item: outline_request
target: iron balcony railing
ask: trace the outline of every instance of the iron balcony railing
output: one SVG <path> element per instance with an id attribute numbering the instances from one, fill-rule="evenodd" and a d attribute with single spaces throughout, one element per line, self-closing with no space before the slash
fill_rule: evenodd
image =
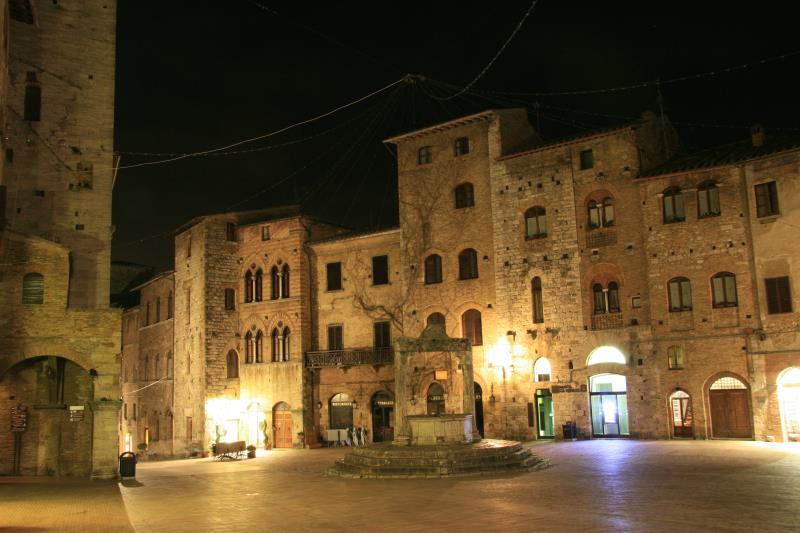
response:
<path id="1" fill-rule="evenodd" d="M 381 365 L 394 363 L 392 347 L 383 347 L 381 348 L 371 348 L 317 351 L 310 351 L 306 353 L 305 364 L 306 368 L 344 367 L 360 365 Z"/>

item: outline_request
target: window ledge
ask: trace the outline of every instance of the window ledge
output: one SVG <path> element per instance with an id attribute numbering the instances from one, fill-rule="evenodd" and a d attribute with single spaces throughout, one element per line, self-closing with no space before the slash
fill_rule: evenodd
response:
<path id="1" fill-rule="evenodd" d="M 778 214 L 773 214 L 775 215 L 770 215 L 762 217 L 757 217 L 758 222 L 763 224 L 775 222 L 782 215 Z"/>
<path id="2" fill-rule="evenodd" d="M 712 219 L 716 218 L 721 217 L 721 212 L 719 213 L 711 213 L 703 215 L 698 215 L 698 220 L 707 219 Z"/>
<path id="3" fill-rule="evenodd" d="M 542 235 L 540 235 L 532 236 L 526 235 L 525 238 L 526 241 L 533 241 L 546 239 L 549 236 L 546 234 Z"/>
<path id="4" fill-rule="evenodd" d="M 676 219 L 667 221 L 663 221 L 663 224 L 667 225 L 668 224 L 673 224 L 682 223 L 686 221 L 686 219 L 684 218 L 682 219 Z"/>
<path id="5" fill-rule="evenodd" d="M 340 289 L 328 289 L 324 292 L 328 293 L 331 293 L 344 292 L 344 289 L 342 288 L 338 288 Z"/>

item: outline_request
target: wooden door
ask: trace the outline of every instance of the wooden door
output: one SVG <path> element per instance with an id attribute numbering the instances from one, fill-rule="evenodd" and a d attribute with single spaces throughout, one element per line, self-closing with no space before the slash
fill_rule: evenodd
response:
<path id="1" fill-rule="evenodd" d="M 274 436 L 275 448 L 292 448 L 292 416 L 290 411 L 276 411 L 274 414 Z"/>
<path id="2" fill-rule="evenodd" d="M 710 403 L 712 423 L 712 436 L 716 438 L 752 438 L 752 429 L 748 405 L 748 389 L 736 389 L 734 390 L 710 390 Z"/>

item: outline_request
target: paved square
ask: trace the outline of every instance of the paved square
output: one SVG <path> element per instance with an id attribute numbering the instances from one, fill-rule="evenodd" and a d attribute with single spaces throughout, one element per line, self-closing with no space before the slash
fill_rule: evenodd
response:
<path id="1" fill-rule="evenodd" d="M 593 441 L 534 444 L 534 452 L 553 461 L 547 470 L 506 477 L 433 479 L 359 480 L 325 477 L 322 472 L 344 453 L 341 449 L 269 451 L 257 459 L 232 462 L 205 460 L 182 460 L 137 465 L 137 481 L 121 487 L 121 500 L 115 485 L 83 483 L 0 483 L 0 516 L 4 526 L 83 531 L 125 530 L 124 511 L 136 531 L 565 531 L 700 531 L 783 531 L 800 529 L 800 446 L 736 441 Z"/>

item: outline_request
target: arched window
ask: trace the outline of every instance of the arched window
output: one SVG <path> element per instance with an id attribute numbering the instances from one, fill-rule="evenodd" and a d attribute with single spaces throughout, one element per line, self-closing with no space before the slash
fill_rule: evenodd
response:
<path id="1" fill-rule="evenodd" d="M 718 379 L 710 386 L 710 390 L 744 390 L 748 387 L 738 379 L 734 377 L 730 376 L 726 376 Z"/>
<path id="2" fill-rule="evenodd" d="M 474 189 L 472 183 L 467 182 L 459 185 L 454 189 L 455 201 L 455 207 L 456 209 L 474 206 Z"/>
<path id="3" fill-rule="evenodd" d="M 441 415 L 446 413 L 445 408 L 444 390 L 441 384 L 434 382 L 429 387 L 427 393 L 427 415 Z"/>
<path id="4" fill-rule="evenodd" d="M 475 309 L 469 309 L 462 314 L 462 330 L 464 338 L 468 338 L 473 346 L 478 346 L 482 345 L 482 332 L 481 313 Z"/>
<path id="5" fill-rule="evenodd" d="M 425 283 L 429 284 L 442 283 L 442 264 L 441 257 L 436 254 L 432 254 L 425 258 Z"/>
<path id="6" fill-rule="evenodd" d="M 547 237 L 546 216 L 546 211 L 544 207 L 536 206 L 528 209 L 525 213 L 525 233 L 526 239 L 535 239 Z"/>
<path id="7" fill-rule="evenodd" d="M 273 362 L 277 362 L 281 361 L 281 353 L 282 345 L 279 332 L 277 328 L 272 329 L 271 337 L 272 359 Z"/>
<path id="8" fill-rule="evenodd" d="M 587 365 L 590 366 L 605 363 L 610 363 L 625 364 L 627 360 L 620 350 L 612 346 L 600 346 L 591 352 L 587 360 Z"/>
<path id="9" fill-rule="evenodd" d="M 44 296 L 44 276 L 39 273 L 27 273 L 23 276 L 22 291 L 22 304 L 43 304 Z"/>
<path id="10" fill-rule="evenodd" d="M 288 326 L 283 329 L 282 344 L 282 361 L 289 361 L 290 357 L 290 331 Z"/>
<path id="11" fill-rule="evenodd" d="M 599 282 L 592 285 L 593 304 L 593 308 L 594 314 L 602 314 L 607 312 L 606 301 L 604 291 L 602 286 Z"/>
<path id="12" fill-rule="evenodd" d="M 252 364 L 254 360 L 254 342 L 252 333 L 249 330 L 245 335 L 245 364 Z"/>
<path id="13" fill-rule="evenodd" d="M 603 201 L 602 226 L 607 227 L 614 225 L 615 219 L 615 215 L 613 201 L 612 197 L 606 197 Z"/>
<path id="14" fill-rule="evenodd" d="M 174 308 L 174 299 L 172 291 L 170 291 L 168 295 L 167 304 L 167 319 L 169 319 L 173 318 Z"/>
<path id="15" fill-rule="evenodd" d="M 688 311 L 692 310 L 692 299 L 690 281 L 684 277 L 672 278 L 668 283 L 668 288 L 669 310 L 673 312 Z"/>
<path id="16" fill-rule="evenodd" d="M 541 357 L 537 359 L 534 365 L 534 380 L 538 382 L 547 381 L 551 381 L 551 365 L 549 361 L 546 357 Z"/>
<path id="17" fill-rule="evenodd" d="M 290 298 L 290 269 L 288 264 L 284 264 L 282 269 L 281 280 L 281 298 Z"/>
<path id="18" fill-rule="evenodd" d="M 161 302 L 160 297 L 157 297 L 155 305 L 155 321 L 156 323 L 160 322 L 161 318 L 160 313 L 161 306 Z"/>
<path id="19" fill-rule="evenodd" d="M 715 274 L 712 278 L 712 296 L 714 308 L 729 307 L 734 307 L 738 305 L 737 296 L 735 274 L 728 272 L 722 272 Z"/>
<path id="20" fill-rule="evenodd" d="M 234 350 L 230 350 L 227 355 L 226 362 L 227 378 L 239 378 L 238 361 L 238 355 Z"/>
<path id="21" fill-rule="evenodd" d="M 682 369 L 684 366 L 684 352 L 682 347 L 676 346 L 670 346 L 667 351 L 668 357 L 668 369 L 673 370 Z"/>
<path id="22" fill-rule="evenodd" d="M 353 400 L 345 393 L 338 393 L 331 398 L 329 403 L 330 419 L 330 429 L 345 429 L 353 427 Z"/>
<path id="23" fill-rule="evenodd" d="M 663 212 L 663 220 L 665 224 L 670 223 L 681 222 L 685 220 L 684 205 L 681 190 L 679 187 L 670 187 L 663 192 L 662 200 Z"/>
<path id="24" fill-rule="evenodd" d="M 262 301 L 263 297 L 263 271 L 259 268 L 256 272 L 254 278 L 254 301 Z"/>
<path id="25" fill-rule="evenodd" d="M 698 186 L 697 198 L 698 210 L 698 218 L 720 215 L 719 189 L 713 180 L 709 180 L 702 183 Z"/>
<path id="26" fill-rule="evenodd" d="M 436 312 L 431 314 L 427 317 L 426 324 L 427 326 L 436 325 L 441 326 L 444 330 L 446 326 L 446 321 L 445 316 L 441 313 Z"/>
<path id="27" fill-rule="evenodd" d="M 612 281 L 608 285 L 607 295 L 608 305 L 608 309 L 609 313 L 620 313 L 619 284 L 616 282 Z"/>
<path id="28" fill-rule="evenodd" d="M 593 229 L 601 227 L 608 227 L 614 225 L 614 210 L 613 199 L 610 197 L 606 197 L 600 202 L 593 200 L 589 201 L 587 205 L 588 213 L 588 228 Z"/>
<path id="29" fill-rule="evenodd" d="M 464 280 L 478 278 L 477 252 L 473 249 L 469 248 L 460 252 L 458 256 L 459 264 L 459 279 Z"/>
<path id="30" fill-rule="evenodd" d="M 172 379 L 174 374 L 174 370 L 173 355 L 171 351 L 167 353 L 166 368 L 167 377 L 168 379 Z"/>
<path id="31" fill-rule="evenodd" d="M 270 272 L 271 276 L 271 299 L 274 300 L 280 298 L 280 278 L 279 271 L 277 266 L 273 266 Z"/>
<path id="32" fill-rule="evenodd" d="M 533 323 L 543 323 L 544 321 L 541 277 L 538 276 L 533 278 L 531 282 L 532 304 Z"/>
<path id="33" fill-rule="evenodd" d="M 245 284 L 245 303 L 254 302 L 254 283 L 253 276 L 252 272 L 248 270 L 245 274 L 244 282 Z"/>
<path id="34" fill-rule="evenodd" d="M 258 330 L 255 339 L 255 363 L 263 363 L 263 334 L 261 330 Z"/>

